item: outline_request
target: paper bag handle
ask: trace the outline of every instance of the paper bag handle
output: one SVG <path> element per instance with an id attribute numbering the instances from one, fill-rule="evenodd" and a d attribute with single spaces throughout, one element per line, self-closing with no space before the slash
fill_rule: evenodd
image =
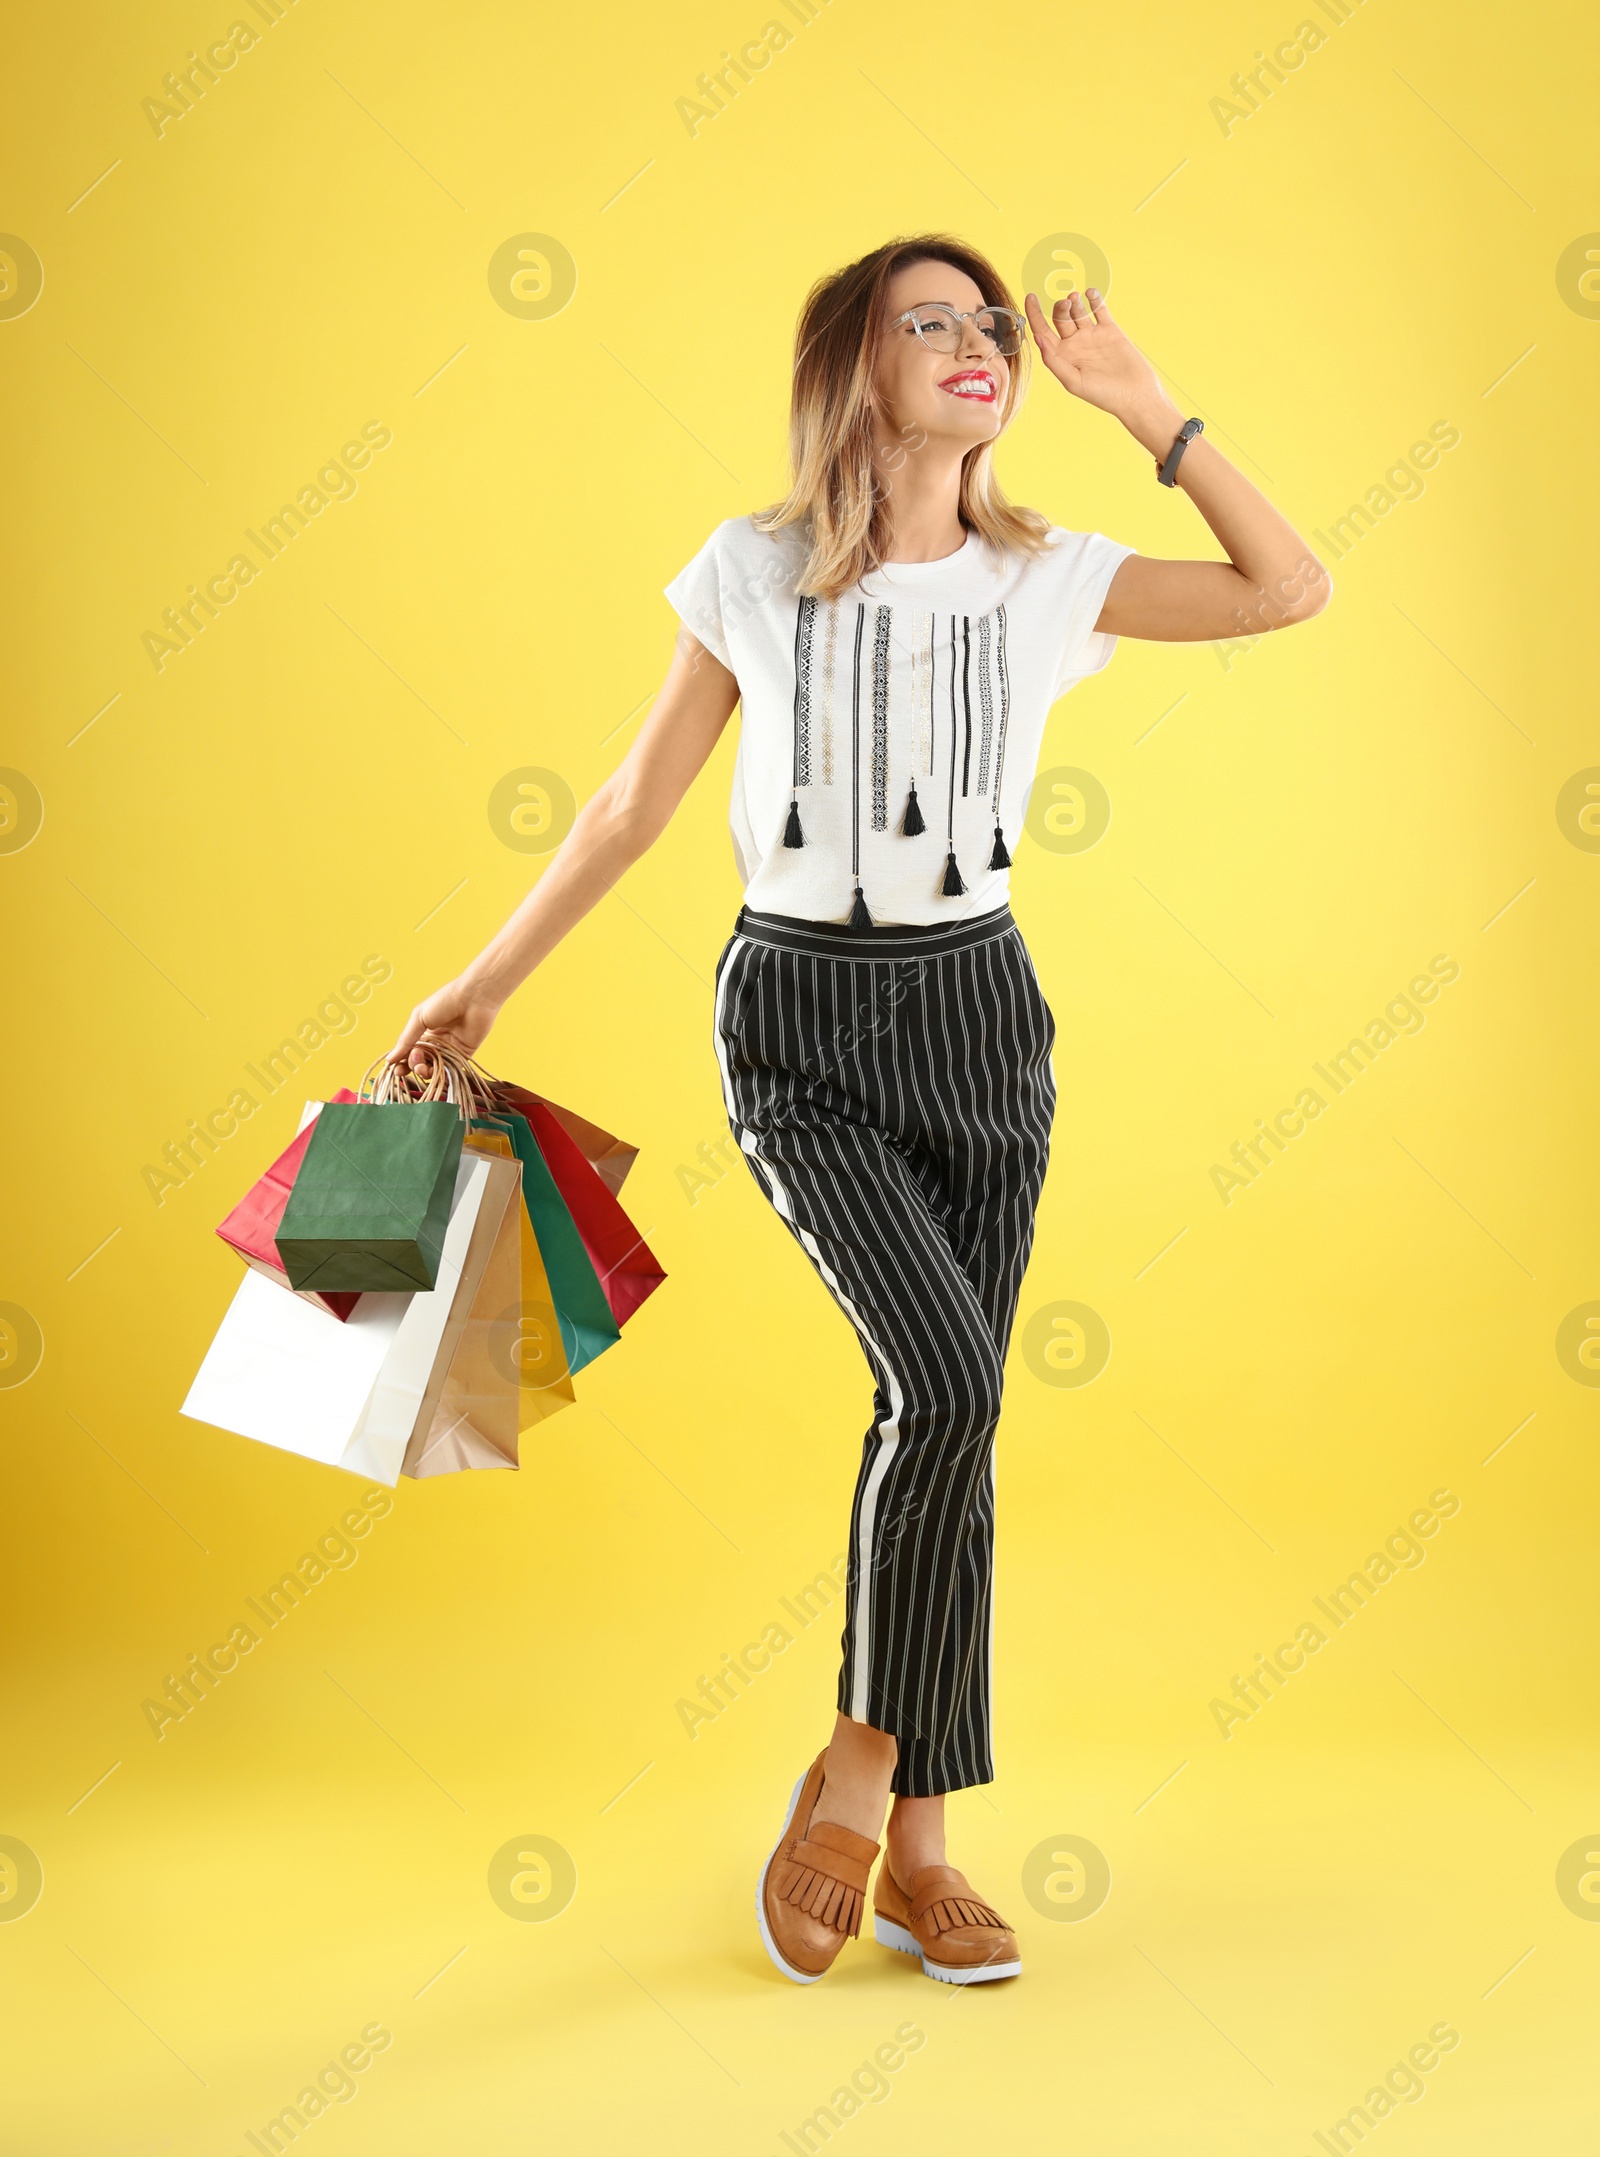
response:
<path id="1" fill-rule="evenodd" d="M 494 1090 L 499 1082 L 480 1065 L 473 1056 L 462 1050 L 451 1040 L 444 1038 L 437 1041 L 424 1040 L 419 1047 L 432 1053 L 447 1072 L 453 1074 L 464 1097 L 475 1101 L 474 1114 L 493 1114 L 496 1110 Z"/>
<path id="2" fill-rule="evenodd" d="M 414 1050 L 431 1058 L 431 1069 L 418 1072 L 408 1064 L 379 1057 L 364 1075 L 358 1093 L 359 1100 L 376 1103 L 445 1101 L 456 1107 L 465 1121 L 489 1112 L 492 1104 L 485 1079 L 452 1044 L 425 1040 Z"/>

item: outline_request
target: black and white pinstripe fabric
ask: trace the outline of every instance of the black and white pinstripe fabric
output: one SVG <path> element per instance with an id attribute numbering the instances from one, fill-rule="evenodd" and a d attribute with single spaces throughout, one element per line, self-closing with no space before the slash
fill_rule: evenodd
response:
<path id="1" fill-rule="evenodd" d="M 854 1502 L 839 1709 L 898 1739 L 897 1794 L 928 1796 L 990 1780 L 991 1611 L 994 1513 L 993 1450 L 1006 1354 L 1044 1177 L 1054 1103 L 1054 1021 L 1009 908 L 964 921 L 866 930 L 742 910 L 717 966 L 715 1033 L 729 1123 L 756 1180 L 855 1328 L 876 1385 Z"/>

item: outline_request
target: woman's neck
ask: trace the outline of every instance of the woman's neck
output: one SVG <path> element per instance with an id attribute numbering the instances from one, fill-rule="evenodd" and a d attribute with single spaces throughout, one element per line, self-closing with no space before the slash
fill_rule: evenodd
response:
<path id="1" fill-rule="evenodd" d="M 959 551 L 967 537 L 959 512 L 963 448 L 957 443 L 925 438 L 919 449 L 909 449 L 898 443 L 887 449 L 880 445 L 878 460 L 887 473 L 890 528 L 886 561 L 909 564 L 940 560 Z"/>

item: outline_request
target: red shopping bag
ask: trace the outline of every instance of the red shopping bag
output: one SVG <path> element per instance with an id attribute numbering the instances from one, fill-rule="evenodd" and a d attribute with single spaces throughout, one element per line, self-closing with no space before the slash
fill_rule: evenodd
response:
<path id="1" fill-rule="evenodd" d="M 218 1227 L 216 1233 L 251 1266 L 287 1289 L 291 1285 L 277 1252 L 275 1240 L 299 1166 L 310 1143 L 315 1126 L 314 1117 Z M 291 1291 L 342 1321 L 347 1320 L 359 1300 L 358 1291 Z M 330 1097 L 336 1103 L 353 1103 L 358 1097 L 346 1088 Z"/>
<path id="2" fill-rule="evenodd" d="M 620 1327 L 665 1278 L 664 1271 L 617 1200 L 612 1186 L 567 1126 L 569 1113 L 513 1082 L 493 1081 L 493 1092 L 503 1104 L 526 1118 L 598 1276 L 605 1298 Z"/>

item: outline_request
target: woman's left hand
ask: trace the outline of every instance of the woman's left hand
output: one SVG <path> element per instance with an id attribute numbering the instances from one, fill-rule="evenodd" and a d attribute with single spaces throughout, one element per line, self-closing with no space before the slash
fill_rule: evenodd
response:
<path id="1" fill-rule="evenodd" d="M 1113 320 L 1100 293 L 1091 287 L 1087 297 L 1075 290 L 1054 305 L 1052 324 L 1035 293 L 1026 294 L 1024 308 L 1044 365 L 1070 393 L 1126 422 L 1143 410 L 1170 404 L 1153 367 Z"/>

